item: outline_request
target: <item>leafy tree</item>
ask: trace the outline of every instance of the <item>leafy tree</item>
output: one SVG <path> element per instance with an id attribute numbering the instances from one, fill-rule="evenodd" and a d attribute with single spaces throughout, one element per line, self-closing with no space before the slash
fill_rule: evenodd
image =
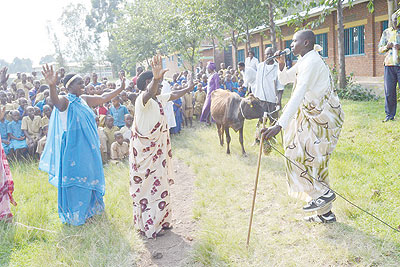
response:
<path id="1" fill-rule="evenodd" d="M 112 31 L 117 20 L 118 14 L 117 10 L 119 6 L 123 1 L 121 0 L 91 0 L 91 7 L 90 14 L 86 15 L 85 22 L 87 26 L 95 31 L 97 41 L 99 39 L 99 35 L 106 33 L 109 43 L 112 38 Z"/>
<path id="2" fill-rule="evenodd" d="M 31 59 L 21 58 L 15 57 L 12 62 L 9 66 L 9 72 L 12 73 L 21 72 L 25 72 L 27 73 L 32 71 L 32 61 Z"/>
<path id="3" fill-rule="evenodd" d="M 66 61 L 64 58 L 64 53 L 62 49 L 61 50 L 61 45 L 59 39 L 57 35 L 53 29 L 50 21 L 47 21 L 47 32 L 51 41 L 52 41 L 54 48 L 56 57 L 56 61 L 58 65 L 58 67 L 64 67 L 67 71 Z"/>
<path id="4" fill-rule="evenodd" d="M 339 88 L 344 89 L 346 86 L 346 78 L 345 61 L 344 32 L 343 9 L 344 0 L 311 0 L 313 1 L 303 3 L 303 9 L 306 13 L 301 15 L 300 12 L 297 12 L 289 24 L 295 24 L 302 28 L 311 28 L 318 27 L 322 23 L 323 23 L 327 15 L 329 15 L 333 9 L 337 10 L 338 39 L 337 37 L 338 45 L 339 76 Z M 316 7 L 323 7 L 321 14 L 315 19 L 310 19 L 309 14 L 310 10 Z M 373 12 L 374 10 L 373 0 L 369 0 L 367 7 L 370 12 Z M 351 8 L 354 0 L 348 0 L 349 7 Z M 306 23 L 305 22 L 306 20 L 310 20 Z"/>
<path id="5" fill-rule="evenodd" d="M 124 13 L 118 20 L 115 28 L 113 32 L 114 45 L 121 56 L 123 62 L 123 66 L 128 69 L 135 69 L 137 62 L 147 61 L 149 66 L 149 60 L 157 51 L 161 46 L 161 27 L 164 18 L 162 16 L 167 13 L 166 9 L 166 1 L 160 0 L 138 0 L 127 6 Z M 154 12 L 154 10 L 160 10 L 160 12 Z"/>
<path id="6" fill-rule="evenodd" d="M 45 55 L 47 56 L 43 56 L 40 60 L 39 64 L 41 65 L 43 64 L 55 62 L 57 60 L 54 57 L 54 55 Z"/>
<path id="7" fill-rule="evenodd" d="M 65 7 L 61 16 L 59 20 L 64 30 L 64 34 L 67 38 L 68 42 L 66 46 L 66 51 L 70 57 L 74 60 L 78 62 L 82 62 L 89 58 L 94 58 L 94 51 L 99 50 L 99 48 L 94 41 L 94 37 L 87 27 L 83 27 L 86 14 L 86 8 L 81 4 L 70 4 Z"/>

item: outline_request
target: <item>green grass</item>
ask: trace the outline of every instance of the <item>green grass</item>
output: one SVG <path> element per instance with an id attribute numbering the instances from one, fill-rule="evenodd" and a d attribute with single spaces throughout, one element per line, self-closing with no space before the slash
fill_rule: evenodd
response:
<path id="1" fill-rule="evenodd" d="M 242 157 L 237 134 L 232 134 L 232 155 L 225 155 L 225 148 L 219 146 L 216 128 L 199 127 L 194 131 L 185 130 L 175 141 L 175 154 L 192 168 L 196 174 L 196 199 L 193 213 L 199 224 L 198 239 L 192 256 L 194 260 L 209 266 L 393 266 L 398 266 L 400 261 L 400 235 L 367 215 L 338 198 L 334 205 L 334 211 L 338 218 L 338 223 L 331 225 L 308 224 L 301 220 L 305 214 L 300 210 L 304 203 L 288 196 L 282 156 L 275 152 L 263 157 L 250 246 L 248 251 L 245 246 L 256 170 L 258 147 L 251 147 L 256 121 L 245 121 L 245 145 L 248 155 L 247 159 Z M 362 102 L 342 101 L 346 117 L 341 137 L 330 163 L 330 179 L 332 187 L 348 198 L 396 227 L 400 224 L 400 169 L 397 149 L 400 144 L 400 122 L 381 123 L 384 113 L 383 101 L 371 102 Z M 379 194 L 374 194 L 374 190 L 379 190 Z"/>
<path id="2" fill-rule="evenodd" d="M 97 217 L 93 223 L 78 227 L 67 226 L 60 223 L 57 212 L 57 189 L 48 183 L 47 175 L 37 169 L 37 162 L 12 166 L 12 173 L 15 185 L 14 196 L 19 205 L 12 210 L 15 216 L 14 221 L 19 224 L 0 224 L 0 266 L 130 266 L 137 261 L 138 253 L 143 249 L 143 245 L 132 226 L 132 213 L 131 200 L 128 191 L 129 184 L 128 167 L 109 166 L 105 168 L 107 192 L 105 196 L 106 214 Z M 29 229 L 20 224 L 41 228 L 46 230 Z"/>
<path id="3" fill-rule="evenodd" d="M 250 246 L 247 251 L 245 244 L 256 170 L 258 147 L 251 147 L 256 121 L 245 121 L 245 146 L 249 157 L 242 157 L 237 133 L 232 133 L 232 155 L 225 155 L 225 148 L 220 147 L 215 127 L 203 127 L 198 125 L 193 129 L 184 129 L 181 135 L 173 137 L 174 155 L 190 166 L 196 175 L 195 184 L 195 203 L 193 209 L 193 219 L 197 221 L 198 228 L 192 253 L 192 262 L 208 266 L 398 266 L 400 261 L 400 235 L 338 198 L 334 205 L 334 211 L 338 218 L 338 223 L 330 225 L 309 224 L 302 221 L 304 214 L 301 210 L 304 202 L 288 197 L 283 159 L 275 152 L 263 157 Z M 0 224 L 0 266 L 133 266 L 145 246 L 132 227 L 132 201 L 128 193 L 129 179 L 127 166 L 106 166 L 106 213 L 94 222 L 80 227 L 69 227 L 61 224 L 57 212 L 57 190 L 48 183 L 46 175 L 37 170 L 37 162 L 12 166 L 12 172 L 15 184 L 15 198 L 18 204 L 13 210 L 17 224 Z M 330 179 L 332 187 L 353 201 L 396 227 L 400 224 L 400 168 L 397 149 L 400 144 L 400 121 L 381 124 L 384 113 L 383 100 L 375 102 L 362 102 L 342 101 L 346 115 L 344 127 L 337 147 L 330 162 Z M 26 228 L 20 224 L 41 228 L 47 231 Z M 379 190 L 379 194 L 374 194 L 374 190 Z"/>

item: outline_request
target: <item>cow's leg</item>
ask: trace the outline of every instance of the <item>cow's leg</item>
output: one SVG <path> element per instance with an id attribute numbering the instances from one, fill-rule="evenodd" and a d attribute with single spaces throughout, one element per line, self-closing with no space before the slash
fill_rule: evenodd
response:
<path id="1" fill-rule="evenodd" d="M 231 138 L 229 132 L 229 126 L 225 126 L 225 130 L 227 145 L 227 154 L 230 154 L 230 144 Z"/>
<path id="2" fill-rule="evenodd" d="M 243 139 L 244 141 L 243 136 L 243 130 L 244 126 L 241 126 L 243 127 L 239 129 L 239 141 L 241 145 L 242 151 L 242 155 L 245 156 L 246 156 L 246 153 L 244 148 Z"/>
<path id="3" fill-rule="evenodd" d="M 222 126 L 221 124 L 217 124 L 218 135 L 219 137 L 220 145 L 223 146 L 224 141 L 223 136 L 224 132 L 222 131 L 224 131 Z"/>

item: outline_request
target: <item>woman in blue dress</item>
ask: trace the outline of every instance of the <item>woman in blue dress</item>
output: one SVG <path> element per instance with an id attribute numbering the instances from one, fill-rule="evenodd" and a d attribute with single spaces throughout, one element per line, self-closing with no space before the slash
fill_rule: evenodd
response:
<path id="1" fill-rule="evenodd" d="M 121 92 L 125 87 L 124 81 L 119 88 L 102 95 L 84 95 L 84 80 L 79 75 L 69 74 L 64 77 L 64 85 L 68 92 L 68 96 L 58 95 L 56 87 L 57 81 L 57 75 L 51 66 L 45 65 L 42 72 L 50 88 L 50 98 L 55 107 L 50 118 L 47 142 L 40 160 L 39 169 L 49 173 L 49 182 L 58 188 L 58 211 L 60 219 L 64 223 L 75 225 L 82 225 L 89 218 L 104 211 L 103 197 L 105 193 L 105 182 L 100 149 L 100 145 L 94 113 L 91 108 L 102 104 L 110 100 Z"/>
<path id="2" fill-rule="evenodd" d="M 170 133 L 172 134 L 176 134 L 180 133 L 183 120 L 182 113 L 182 100 L 179 98 L 175 100 L 173 100 L 173 108 L 175 116 L 176 126 L 170 129 Z"/>

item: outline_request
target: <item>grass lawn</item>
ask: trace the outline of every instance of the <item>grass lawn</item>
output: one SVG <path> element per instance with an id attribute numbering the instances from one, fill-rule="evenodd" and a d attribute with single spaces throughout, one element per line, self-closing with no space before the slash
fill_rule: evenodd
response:
<path id="1" fill-rule="evenodd" d="M 255 121 L 245 121 L 245 145 L 248 155 L 247 159 L 242 157 L 237 133 L 232 136 L 233 147 L 231 155 L 225 155 L 225 149 L 218 145 L 217 131 L 213 128 L 200 128 L 195 131 L 186 131 L 175 141 L 175 154 L 190 166 L 196 174 L 196 203 L 192 213 L 199 222 L 198 240 L 193 253 L 194 259 L 208 266 L 366 266 L 400 266 L 400 233 L 395 232 L 338 198 L 333 208 L 338 218 L 338 223 L 327 225 L 310 224 L 301 221 L 305 214 L 300 209 L 305 203 L 288 196 L 284 168 L 284 161 L 278 153 L 274 152 L 268 156 L 263 156 L 250 248 L 246 250 L 245 246 L 256 168 L 258 148 L 249 146 L 253 140 Z M 400 122 L 382 123 L 384 115 L 383 100 L 375 102 L 364 102 L 342 101 L 346 117 L 341 137 L 330 163 L 330 178 L 332 187 L 345 196 L 396 227 L 400 224 L 400 166 L 398 161 L 400 142 Z"/>
<path id="2" fill-rule="evenodd" d="M 333 208 L 338 218 L 338 223 L 327 225 L 308 224 L 302 221 L 304 214 L 301 210 L 304 203 L 288 196 L 286 185 L 283 159 L 275 152 L 263 157 L 251 241 L 248 251 L 245 246 L 256 169 L 258 148 L 251 146 L 256 121 L 247 121 L 245 125 L 245 146 L 249 157 L 242 157 L 237 133 L 232 134 L 232 155 L 225 155 L 225 148 L 220 147 L 215 127 L 202 127 L 198 125 L 193 129 L 184 129 L 180 135 L 173 138 L 174 155 L 190 166 L 196 175 L 193 217 L 199 223 L 191 260 L 207 266 L 400 266 L 400 235 L 338 198 Z M 129 180 L 127 167 L 109 166 L 105 167 L 106 181 L 106 214 L 97 218 L 95 222 L 79 227 L 64 226 L 60 223 L 57 212 L 57 190 L 48 183 L 46 174 L 37 170 L 37 163 L 30 163 L 11 167 L 15 185 L 15 198 L 19 205 L 13 209 L 17 225 L 0 224 L 0 266 L 132 266 L 145 248 L 143 240 L 136 235 L 132 225 L 132 202 L 128 192 Z M 400 144 L 400 121 L 381 124 L 384 109 L 382 100 L 377 102 L 362 102 L 342 101 L 346 115 L 344 129 L 330 163 L 330 178 L 332 187 L 353 201 L 396 227 L 400 224 L 400 168 L 397 149 Z M 28 228 L 22 225 L 34 226 L 42 230 Z"/>

